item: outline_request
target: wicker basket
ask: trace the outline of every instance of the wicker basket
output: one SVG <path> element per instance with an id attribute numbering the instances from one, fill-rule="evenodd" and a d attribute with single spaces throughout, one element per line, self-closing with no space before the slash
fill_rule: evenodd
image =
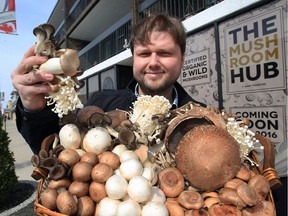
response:
<path id="1" fill-rule="evenodd" d="M 267 139 L 262 136 L 257 134 L 256 137 L 259 141 L 264 147 L 264 161 L 263 165 L 261 164 L 257 155 L 255 151 L 251 151 L 250 158 L 259 166 L 252 166 L 251 169 L 254 173 L 263 175 L 269 182 L 270 184 L 271 189 L 275 189 L 281 187 L 282 185 L 279 177 L 277 173 L 274 168 L 275 166 L 275 159 L 274 146 L 271 141 Z M 47 183 L 47 179 L 43 178 L 39 181 L 38 189 L 37 190 L 36 199 L 34 203 L 34 210 L 37 215 L 44 216 L 65 216 L 65 214 L 62 214 L 58 212 L 52 211 L 49 209 L 43 206 L 39 203 L 39 199 L 41 194 L 45 188 L 44 184 Z M 272 195 L 272 191 L 270 189 L 270 192 L 267 197 L 266 199 L 272 203 L 274 207 L 275 211 L 273 212 L 275 212 L 274 216 L 276 216 L 276 210 L 274 200 Z"/>

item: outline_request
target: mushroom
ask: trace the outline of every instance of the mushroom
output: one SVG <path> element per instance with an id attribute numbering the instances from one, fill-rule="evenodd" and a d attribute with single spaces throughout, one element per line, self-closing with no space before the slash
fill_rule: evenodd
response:
<path id="1" fill-rule="evenodd" d="M 259 200 L 265 200 L 267 196 L 270 191 L 270 186 L 269 182 L 264 176 L 260 175 L 255 175 L 248 181 L 248 185 L 252 187 L 254 189 Z"/>
<path id="2" fill-rule="evenodd" d="M 91 174 L 92 180 L 101 183 L 105 183 L 108 179 L 109 178 L 113 175 L 113 168 L 109 165 L 104 163 L 100 163 L 96 165 L 92 168 Z"/>
<path id="3" fill-rule="evenodd" d="M 35 48 L 35 52 L 34 50 L 35 54 L 36 54 L 40 55 L 41 53 L 45 48 L 45 44 L 44 42 L 47 36 L 47 35 L 46 31 L 38 26 L 39 27 L 37 27 L 33 29 L 33 34 L 36 36 L 37 40 L 36 46 Z"/>
<path id="4" fill-rule="evenodd" d="M 72 49 L 63 49 L 61 54 L 60 57 L 56 57 L 50 58 L 44 63 L 40 65 L 39 70 L 42 71 L 47 71 L 47 72 L 59 75 L 59 74 L 63 74 L 66 76 L 75 76 L 80 65 L 80 61 L 78 57 L 78 55 L 76 51 Z"/>
<path id="5" fill-rule="evenodd" d="M 103 198 L 107 197 L 107 192 L 106 194 L 105 186 L 104 184 L 93 181 L 90 183 L 89 190 L 89 195 L 92 199 L 94 201 L 97 203 L 99 203 Z"/>
<path id="6" fill-rule="evenodd" d="M 112 119 L 111 127 L 114 128 L 119 125 L 121 125 L 119 124 L 125 120 L 127 120 L 127 113 L 125 111 L 119 110 L 115 109 L 117 110 L 112 110 L 105 113 L 108 116 Z"/>
<path id="7" fill-rule="evenodd" d="M 246 183 L 242 180 L 237 178 L 234 178 L 230 180 L 224 184 L 224 188 L 229 188 L 234 189 L 236 190 L 238 186 L 244 183 Z"/>
<path id="8" fill-rule="evenodd" d="M 120 155 L 120 162 L 122 163 L 127 160 L 131 159 L 135 159 L 139 160 L 139 158 L 137 154 L 136 155 L 135 151 L 131 150 L 125 150 L 127 151 L 123 151 Z"/>
<path id="9" fill-rule="evenodd" d="M 89 106 L 86 106 L 79 110 L 76 117 L 77 117 L 77 122 L 83 126 L 87 127 L 89 122 L 89 119 L 93 113 L 99 113 L 104 114 L 104 112 L 100 107 L 92 105 L 87 105 Z"/>
<path id="10" fill-rule="evenodd" d="M 254 189 L 246 183 L 242 183 L 244 184 L 239 185 L 236 190 L 238 195 L 248 206 L 252 206 L 256 204 L 258 199 Z"/>
<path id="11" fill-rule="evenodd" d="M 120 160 L 118 155 L 110 151 L 106 151 L 104 152 L 99 155 L 98 154 L 99 162 L 100 163 L 105 163 L 109 165 L 113 170 L 117 170 L 115 169 L 119 168 L 120 164 Z"/>
<path id="12" fill-rule="evenodd" d="M 248 181 L 251 177 L 251 173 L 249 169 L 243 164 L 242 164 L 240 169 L 236 176 L 236 177 L 245 181 Z"/>
<path id="13" fill-rule="evenodd" d="M 75 124 L 66 124 L 60 129 L 59 133 L 59 137 L 61 145 L 65 148 L 70 148 L 75 149 L 79 148 L 82 140 L 80 132 L 78 128 Z"/>
<path id="14" fill-rule="evenodd" d="M 175 197 L 179 195 L 184 189 L 185 184 L 184 183 L 184 179 L 182 175 L 178 169 L 174 167 L 171 167 L 163 169 L 158 173 L 158 182 L 160 189 L 164 192 L 167 197 Z"/>
<path id="15" fill-rule="evenodd" d="M 55 32 L 55 28 L 50 24 L 46 23 L 41 25 L 42 29 L 44 29 L 46 33 L 46 37 L 48 41 L 51 37 L 52 37 Z"/>
<path id="16" fill-rule="evenodd" d="M 142 210 L 142 214 L 140 215 L 144 216 L 159 215 L 164 216 L 168 216 L 169 214 L 167 207 L 163 203 L 159 202 L 148 202 L 147 204 L 143 206 Z"/>
<path id="17" fill-rule="evenodd" d="M 83 148 L 88 152 L 93 152 L 97 154 L 98 155 L 105 151 L 110 147 L 111 143 L 112 140 L 110 135 L 106 129 L 102 127 L 96 126 L 98 127 L 92 128 L 88 131 L 84 137 L 83 142 Z"/>
<path id="18" fill-rule="evenodd" d="M 186 210 L 185 212 L 185 216 L 209 216 L 209 215 L 208 211 L 207 211 L 203 209 L 194 209 L 192 210 Z"/>
<path id="19" fill-rule="evenodd" d="M 97 155 L 93 152 L 85 152 L 85 154 L 83 154 L 80 160 L 81 161 L 87 162 L 91 164 L 93 167 L 97 164 L 99 163 L 99 159 Z"/>
<path id="20" fill-rule="evenodd" d="M 101 200 L 99 204 L 97 206 L 97 210 L 98 216 L 99 216 L 116 215 L 118 206 L 119 205 L 121 201 L 109 198 L 110 197 L 105 197 L 105 198 Z"/>
<path id="21" fill-rule="evenodd" d="M 120 157 L 120 156 L 123 152 L 127 150 L 127 147 L 123 144 L 118 144 L 120 145 L 116 145 L 112 150 L 112 152 L 116 154 Z"/>
<path id="22" fill-rule="evenodd" d="M 165 203 L 165 205 L 168 210 L 170 216 L 184 216 L 184 210 L 182 206 L 180 206 L 180 205 L 177 201 L 173 200 L 167 200 Z"/>
<path id="23" fill-rule="evenodd" d="M 135 177 L 131 178 L 128 184 L 127 190 L 129 197 L 139 203 L 143 203 L 148 201 L 152 196 L 152 188 L 148 181 L 145 177 L 141 176 L 133 176 Z M 142 214 L 143 216 L 143 211 Z"/>
<path id="24" fill-rule="evenodd" d="M 57 180 L 53 180 L 49 181 L 48 186 L 48 188 L 57 189 L 57 191 L 63 191 L 65 189 L 69 188 L 69 187 L 71 183 L 71 182 L 68 178 L 64 178 L 62 179 L 55 181 Z"/>
<path id="25" fill-rule="evenodd" d="M 94 212 L 95 208 L 95 204 L 92 199 L 88 196 L 83 196 L 78 199 L 77 209 L 76 216 L 92 216 Z"/>
<path id="26" fill-rule="evenodd" d="M 239 145 L 235 139 L 225 130 L 214 125 L 199 125 L 201 126 L 196 126 L 192 129 L 188 131 L 180 141 L 177 148 L 175 158 L 176 166 L 179 170 L 189 182 L 191 186 L 202 191 L 213 191 L 223 186 L 226 182 L 230 180 L 239 172 L 241 165 L 241 161 L 239 149 Z"/>
<path id="27" fill-rule="evenodd" d="M 123 128 L 125 129 L 120 129 L 119 133 L 118 134 L 118 138 L 121 143 L 126 145 L 128 149 L 135 149 L 136 147 L 136 137 L 133 131 L 129 129 L 127 129 Z"/>
<path id="28" fill-rule="evenodd" d="M 126 180 L 126 179 L 121 176 L 117 175 L 113 175 L 106 181 L 105 185 L 105 189 L 108 196 L 109 197 L 113 199 L 121 199 L 125 197 L 127 193 L 127 188 L 128 184 Z"/>
<path id="29" fill-rule="evenodd" d="M 90 163 L 82 161 L 80 161 L 74 165 L 72 169 L 72 173 L 73 179 L 77 181 L 86 182 L 90 181 L 91 177 L 91 172 L 93 167 L 92 166 Z"/>
<path id="30" fill-rule="evenodd" d="M 51 211 L 55 211 L 57 208 L 56 201 L 58 194 L 57 190 L 52 188 L 46 188 L 41 195 L 40 201 L 43 206 L 51 210 Z"/>
<path id="31" fill-rule="evenodd" d="M 75 149 L 67 148 L 69 149 L 65 149 L 59 154 L 58 159 L 59 161 L 64 163 L 71 167 L 75 165 L 76 163 L 80 161 L 80 157 L 76 150 Z"/>
<path id="32" fill-rule="evenodd" d="M 149 201 L 149 202 L 153 201 L 165 203 L 166 201 L 166 197 L 164 193 L 160 188 L 156 186 L 152 186 L 152 195 Z"/>
<path id="33" fill-rule="evenodd" d="M 208 209 L 209 216 L 214 216 L 225 215 L 242 216 L 241 211 L 236 208 L 236 207 L 232 205 L 222 204 L 216 204 L 212 206 Z"/>
<path id="34" fill-rule="evenodd" d="M 137 159 L 128 159 L 121 163 L 120 167 L 119 167 L 122 178 L 123 177 L 129 181 L 129 180 L 135 176 L 139 176 L 142 175 L 144 169 L 141 162 Z"/>
<path id="35" fill-rule="evenodd" d="M 258 200 L 255 206 L 247 207 L 242 210 L 242 216 L 275 216 L 276 214 L 275 209 L 273 205 L 270 201 L 262 200 Z"/>
<path id="36" fill-rule="evenodd" d="M 229 188 L 222 188 L 219 193 L 219 198 L 222 203 L 227 204 L 231 204 L 235 206 L 239 209 L 241 209 L 246 206 L 246 203 L 241 199 L 237 193 L 237 191 L 233 189 Z"/>
<path id="37" fill-rule="evenodd" d="M 69 191 L 65 190 L 61 192 L 60 192 L 58 196 L 56 201 L 57 207 L 60 212 L 60 213 L 68 215 L 74 215 L 77 211 L 77 204 L 73 196 Z"/>
<path id="38" fill-rule="evenodd" d="M 177 199 L 178 203 L 186 209 L 199 209 L 203 207 L 204 205 L 204 200 L 200 194 L 198 192 L 190 190 L 185 190 L 181 192 Z"/>
<path id="39" fill-rule="evenodd" d="M 141 208 L 139 204 L 135 201 L 130 199 L 128 199 L 119 203 L 117 210 L 117 216 L 125 216 L 129 215 L 140 216 L 141 214 Z"/>
<path id="40" fill-rule="evenodd" d="M 143 176 L 147 179 L 152 186 L 156 184 L 158 180 L 158 177 L 157 168 L 155 167 L 150 166 L 152 167 L 144 167 L 144 169 L 142 175 Z"/>
<path id="41" fill-rule="evenodd" d="M 78 198 L 81 197 L 86 196 L 88 194 L 89 190 L 89 183 L 87 182 L 73 181 L 70 185 L 68 189 L 68 191 L 72 193 L 72 194 L 77 196 Z"/>

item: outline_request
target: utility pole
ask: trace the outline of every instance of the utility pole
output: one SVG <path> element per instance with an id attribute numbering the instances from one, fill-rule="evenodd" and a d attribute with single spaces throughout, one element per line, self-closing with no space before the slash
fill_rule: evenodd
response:
<path id="1" fill-rule="evenodd" d="M 131 21 L 132 29 L 139 21 L 139 16 L 138 9 L 140 0 L 131 0 L 132 2 L 131 11 L 132 17 L 131 16 Z"/>

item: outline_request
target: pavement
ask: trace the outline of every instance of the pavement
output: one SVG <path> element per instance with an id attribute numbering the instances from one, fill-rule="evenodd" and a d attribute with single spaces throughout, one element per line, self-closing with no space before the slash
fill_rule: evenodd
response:
<path id="1" fill-rule="evenodd" d="M 16 175 L 18 176 L 18 180 L 22 180 L 35 181 L 31 176 L 32 173 L 34 168 L 32 165 L 31 160 L 32 155 L 33 157 L 33 153 L 29 146 L 21 135 L 18 131 L 16 127 L 16 122 L 13 120 L 7 120 L 5 126 L 4 124 L 4 128 L 8 134 L 8 136 L 11 140 L 9 146 L 14 155 L 15 163 L 14 161 Z"/>
<path id="2" fill-rule="evenodd" d="M 0 216 L 6 216 L 10 215 L 17 216 L 29 216 L 36 215 L 33 209 L 36 196 L 37 187 L 39 183 L 31 177 L 31 175 L 34 169 L 31 162 L 31 158 L 33 155 L 33 153 L 29 146 L 21 135 L 16 128 L 16 124 L 15 120 L 6 120 L 6 122 L 3 126 L 3 130 L 4 128 L 8 134 L 8 136 L 11 140 L 9 146 L 10 150 L 13 152 L 14 156 L 15 162 L 14 161 L 16 175 L 18 176 L 18 182 L 28 183 L 34 186 L 35 192 L 26 200 L 22 203 L 15 207 L 1 213 Z"/>

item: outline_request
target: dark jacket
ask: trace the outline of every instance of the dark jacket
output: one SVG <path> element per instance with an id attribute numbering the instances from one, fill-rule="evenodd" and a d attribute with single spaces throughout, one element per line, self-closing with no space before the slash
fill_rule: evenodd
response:
<path id="1" fill-rule="evenodd" d="M 16 122 L 18 130 L 22 135 L 34 153 L 38 155 L 40 148 L 43 139 L 47 136 L 54 133 L 58 133 L 60 128 L 59 123 L 59 119 L 57 115 L 48 107 L 40 112 L 27 112 L 24 110 L 20 98 L 17 103 L 16 114 Z M 116 110 L 114 109 L 129 110 L 133 106 L 133 102 L 137 99 L 134 93 L 136 83 L 134 79 L 126 89 L 116 90 L 111 90 L 99 92 L 95 92 L 87 101 L 86 105 L 95 105 L 101 108 L 105 111 Z M 178 106 L 184 105 L 188 102 L 191 101 L 198 103 L 200 103 L 192 99 L 180 85 L 180 84 L 176 82 L 175 87 L 178 93 Z"/>

